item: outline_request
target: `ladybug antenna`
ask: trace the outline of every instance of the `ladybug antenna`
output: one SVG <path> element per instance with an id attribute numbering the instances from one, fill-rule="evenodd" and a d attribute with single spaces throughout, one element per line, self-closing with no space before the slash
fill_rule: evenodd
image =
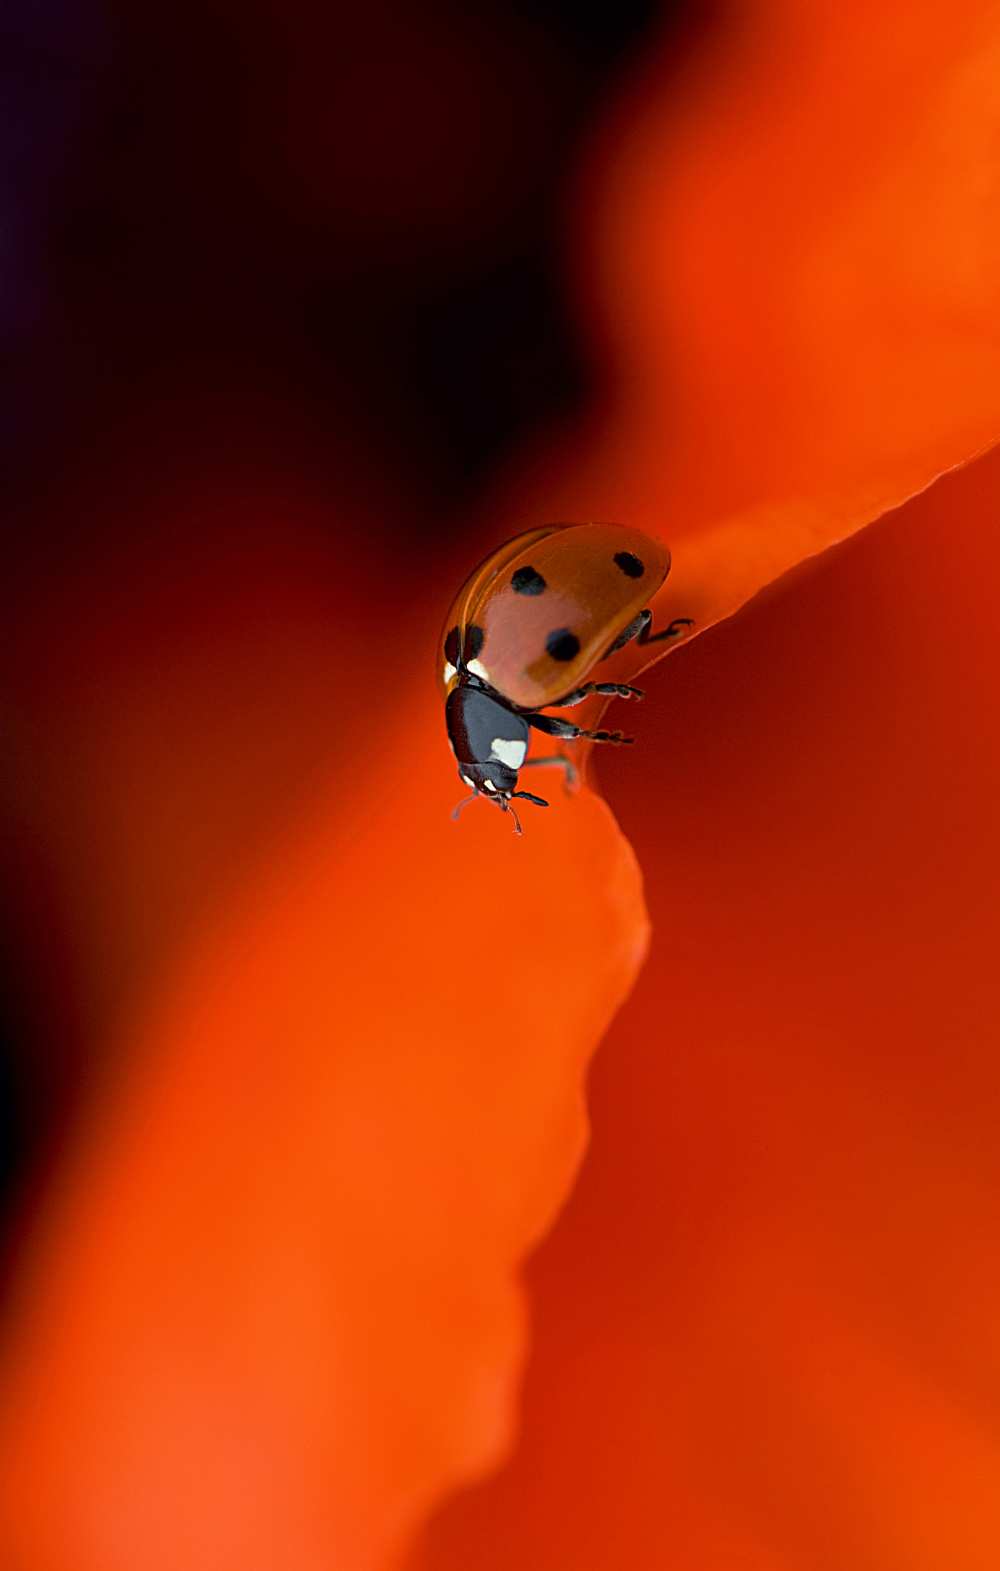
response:
<path id="1" fill-rule="evenodd" d="M 479 794 L 478 790 L 474 792 L 460 801 L 452 811 L 451 816 L 452 820 L 457 820 L 465 807 L 470 803 L 475 800 Z"/>
<path id="2" fill-rule="evenodd" d="M 509 811 L 514 819 L 515 831 L 519 836 L 523 833 L 521 824 L 516 811 L 512 805 L 511 798 L 525 799 L 541 807 L 548 807 L 549 803 L 544 799 L 525 791 L 515 791 L 500 799 L 504 811 Z"/>

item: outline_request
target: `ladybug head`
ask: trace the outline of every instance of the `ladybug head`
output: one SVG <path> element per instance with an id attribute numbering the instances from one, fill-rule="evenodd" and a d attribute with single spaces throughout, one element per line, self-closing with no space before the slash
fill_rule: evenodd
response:
<path id="1" fill-rule="evenodd" d="M 512 812 L 516 834 L 522 834 L 521 824 L 516 811 L 511 804 L 514 798 L 527 800 L 541 807 L 549 806 L 546 800 L 522 790 L 517 790 L 518 776 L 516 771 L 503 763 L 491 761 L 487 763 L 462 765 L 459 770 L 459 777 L 464 784 L 472 788 L 472 794 L 459 803 L 453 811 L 452 817 L 457 818 L 464 807 L 479 796 L 492 800 L 505 812 Z"/>

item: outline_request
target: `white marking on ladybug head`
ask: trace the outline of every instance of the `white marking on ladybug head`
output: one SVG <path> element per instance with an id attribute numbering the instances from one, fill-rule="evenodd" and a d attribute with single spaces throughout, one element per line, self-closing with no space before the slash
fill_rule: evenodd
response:
<path id="1" fill-rule="evenodd" d="M 491 756 L 515 771 L 519 770 L 523 763 L 526 752 L 526 743 L 522 740 L 497 737 L 491 741 Z"/>
<path id="2" fill-rule="evenodd" d="M 489 792 L 495 793 L 497 789 L 496 785 L 490 780 L 488 779 L 483 782 L 483 789 Z"/>
<path id="3" fill-rule="evenodd" d="M 464 784 L 470 789 L 476 789 L 475 784 L 471 778 L 462 774 L 461 778 Z"/>
<path id="4" fill-rule="evenodd" d="M 468 662 L 466 669 L 472 674 L 489 683 L 489 673 L 479 660 L 474 659 Z"/>
<path id="5" fill-rule="evenodd" d="M 444 664 L 443 676 L 443 680 L 446 686 L 457 674 L 456 667 L 448 661 Z"/>

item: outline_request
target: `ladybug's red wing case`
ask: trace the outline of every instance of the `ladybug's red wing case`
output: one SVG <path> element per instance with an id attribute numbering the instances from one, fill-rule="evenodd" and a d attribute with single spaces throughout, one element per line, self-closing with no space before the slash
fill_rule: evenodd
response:
<path id="1" fill-rule="evenodd" d="M 619 635 L 649 603 L 669 572 L 670 558 L 667 548 L 639 531 L 611 524 L 586 524 L 531 531 L 505 544 L 475 571 L 456 599 L 445 628 L 442 667 L 448 687 L 459 650 L 478 676 L 516 705 L 530 710 L 552 705 L 579 685 Z"/>
<path id="2" fill-rule="evenodd" d="M 474 632 L 469 639 L 466 629 L 478 627 L 473 609 L 479 606 L 506 566 L 536 542 L 557 531 L 561 526 L 552 525 L 525 532 L 506 542 L 478 564 L 466 580 L 452 602 L 443 628 L 439 653 L 438 677 L 446 694 L 455 680 L 459 652 L 463 653 L 465 663 L 476 659 L 477 647 L 481 642 L 480 635 Z"/>

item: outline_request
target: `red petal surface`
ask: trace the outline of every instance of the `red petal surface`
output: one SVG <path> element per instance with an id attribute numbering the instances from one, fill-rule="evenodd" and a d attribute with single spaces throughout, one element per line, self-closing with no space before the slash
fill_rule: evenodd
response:
<path id="1" fill-rule="evenodd" d="M 502 1476 L 458 1501 L 439 1518 L 414 1569 L 618 1571 L 624 1565 L 834 1571 L 864 1565 L 884 1571 L 988 1571 L 1000 1556 L 997 1202 L 1000 1195 L 997 934 L 1000 664 L 995 637 L 1000 459 L 996 454 L 933 489 L 670 661 L 641 714 L 642 755 L 601 760 L 601 771 L 647 875 L 655 944 L 638 986 L 603 1045 L 591 1082 L 593 1140 L 579 1188 L 530 1270 L 535 1334 L 518 1452 Z"/>
<path id="2" fill-rule="evenodd" d="M 880 3 L 854 8 L 819 1 L 771 0 L 737 7 L 710 29 L 683 69 L 669 47 L 642 67 L 599 140 L 579 202 L 580 303 L 587 320 L 600 320 L 605 396 L 583 440 L 572 432 L 556 459 L 512 479 L 505 521 L 552 517 L 620 519 L 669 539 L 675 560 L 662 614 L 692 614 L 702 627 L 733 610 L 780 573 L 901 502 L 1000 438 L 1000 159 L 1000 108 L 993 87 L 1000 69 L 1000 19 L 983 0 L 959 0 L 956 5 Z"/>
<path id="3" fill-rule="evenodd" d="M 561 803 L 519 841 L 487 805 L 454 824 L 448 812 L 459 790 L 442 737 L 432 671 L 399 690 L 404 724 L 371 742 L 361 833 L 343 797 L 328 791 L 240 893 L 129 1042 L 130 1075 L 98 1111 L 61 1175 L 34 1271 L 22 1285 L 22 1311 L 8 1335 L 3 1407 L 7 1446 L 2 1500 L 12 1563 L 48 1568 L 301 1567 L 379 1565 L 445 1482 L 490 1464 L 510 1434 L 512 1377 L 521 1359 L 523 1312 L 513 1268 L 564 1198 L 585 1141 L 581 1086 L 586 1059 L 631 984 L 645 949 L 645 921 L 637 865 L 602 802 L 588 793 Z"/>

